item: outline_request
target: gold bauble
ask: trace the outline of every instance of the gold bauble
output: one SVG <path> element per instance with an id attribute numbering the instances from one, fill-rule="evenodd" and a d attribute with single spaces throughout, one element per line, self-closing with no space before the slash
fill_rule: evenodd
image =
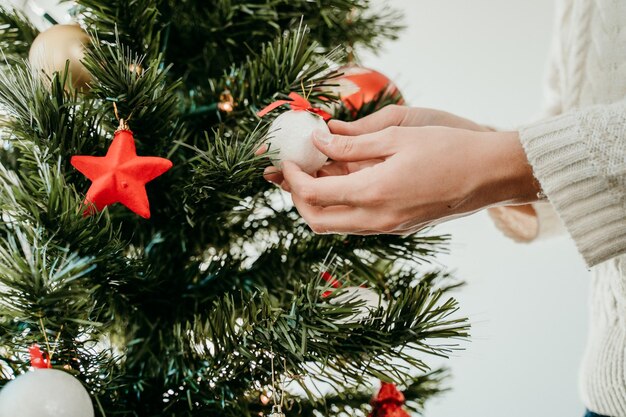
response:
<path id="1" fill-rule="evenodd" d="M 85 53 L 85 46 L 89 44 L 90 39 L 86 32 L 78 25 L 72 24 L 60 24 L 51 27 L 38 35 L 31 46 L 29 54 L 29 60 L 33 71 L 40 75 L 44 81 L 51 77 L 56 72 L 61 72 L 65 70 L 66 63 L 69 59 L 69 72 L 71 76 L 72 85 L 76 88 L 84 88 L 87 83 L 91 80 L 91 75 L 84 66 L 81 61 Z"/>

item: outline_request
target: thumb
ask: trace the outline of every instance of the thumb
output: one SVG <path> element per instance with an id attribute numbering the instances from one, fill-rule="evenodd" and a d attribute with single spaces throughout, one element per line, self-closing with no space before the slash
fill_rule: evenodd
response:
<path id="1" fill-rule="evenodd" d="M 333 160 L 346 162 L 355 161 L 360 161 L 372 159 L 380 159 L 391 155 L 390 144 L 388 140 L 386 140 L 384 131 L 377 132 L 358 136 L 352 136 L 334 135 L 324 130 L 316 130 L 313 134 L 314 144 L 319 150 Z"/>

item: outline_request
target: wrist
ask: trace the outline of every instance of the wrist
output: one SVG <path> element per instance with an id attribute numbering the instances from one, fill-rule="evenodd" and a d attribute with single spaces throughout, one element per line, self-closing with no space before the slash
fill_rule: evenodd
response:
<path id="1" fill-rule="evenodd" d="M 522 204 L 537 201 L 542 188 L 534 176 L 533 172 L 521 143 L 518 132 L 496 132 L 487 134 L 485 142 L 487 159 L 482 184 L 483 191 L 486 195 L 487 206 L 506 204 Z"/>

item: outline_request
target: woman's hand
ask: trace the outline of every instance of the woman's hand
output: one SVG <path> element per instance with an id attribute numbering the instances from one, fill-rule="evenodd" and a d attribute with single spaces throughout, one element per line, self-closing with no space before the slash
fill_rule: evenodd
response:
<path id="1" fill-rule="evenodd" d="M 415 108 L 397 105 L 389 105 L 372 114 L 352 122 L 344 122 L 336 120 L 331 120 L 328 125 L 331 131 L 336 134 L 353 136 L 377 132 L 388 127 L 399 126 L 409 127 L 432 126 L 443 126 L 478 131 L 492 131 L 492 129 L 475 123 L 469 120 L 443 111 L 426 108 Z M 333 175 L 337 172 L 349 173 L 360 169 L 361 162 L 354 162 L 349 165 L 332 161 L 318 172 L 317 176 Z M 284 187 L 282 173 L 271 165 L 265 169 L 264 177 L 269 181 Z M 258 154 L 263 153 L 268 149 L 264 146 L 259 149 Z"/>
<path id="2" fill-rule="evenodd" d="M 538 188 L 516 132 L 483 132 L 441 127 L 400 127 L 396 126 L 358 136 L 324 135 L 320 132 L 315 137 L 316 146 L 334 161 L 316 178 L 305 173 L 292 163 L 285 162 L 283 166 L 284 188 L 291 191 L 296 208 L 314 231 L 320 233 L 332 232 L 362 234 L 390 233 L 407 234 L 434 223 L 465 215 L 496 204 L 520 204 L 536 200 Z"/>

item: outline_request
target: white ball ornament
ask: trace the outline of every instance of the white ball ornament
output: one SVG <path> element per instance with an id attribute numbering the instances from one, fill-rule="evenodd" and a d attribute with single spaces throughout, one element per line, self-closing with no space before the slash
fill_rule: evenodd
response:
<path id="1" fill-rule="evenodd" d="M 37 369 L 21 375 L 6 385 L 0 392 L 0 417 L 94 417 L 94 411 L 92 402 L 87 392 L 79 380 L 66 372 L 54 369 Z"/>
<path id="2" fill-rule="evenodd" d="M 339 290 L 339 295 L 338 295 L 332 299 L 331 303 L 335 305 L 354 304 L 358 303 L 359 305 L 355 307 L 356 311 L 354 314 L 335 321 L 341 324 L 350 323 L 354 323 L 362 321 L 366 319 L 380 308 L 386 309 L 388 306 L 388 302 L 377 292 L 369 288 L 359 287 L 346 287 Z"/>
<path id="3" fill-rule="evenodd" d="M 305 172 L 312 174 L 319 170 L 328 159 L 313 143 L 313 131 L 320 130 L 331 133 L 323 118 L 304 110 L 291 110 L 281 114 L 272 122 L 269 129 L 267 142 L 271 151 L 277 151 L 272 157 L 272 162 L 276 167 L 280 168 L 283 161 L 289 161 L 295 163 Z"/>

